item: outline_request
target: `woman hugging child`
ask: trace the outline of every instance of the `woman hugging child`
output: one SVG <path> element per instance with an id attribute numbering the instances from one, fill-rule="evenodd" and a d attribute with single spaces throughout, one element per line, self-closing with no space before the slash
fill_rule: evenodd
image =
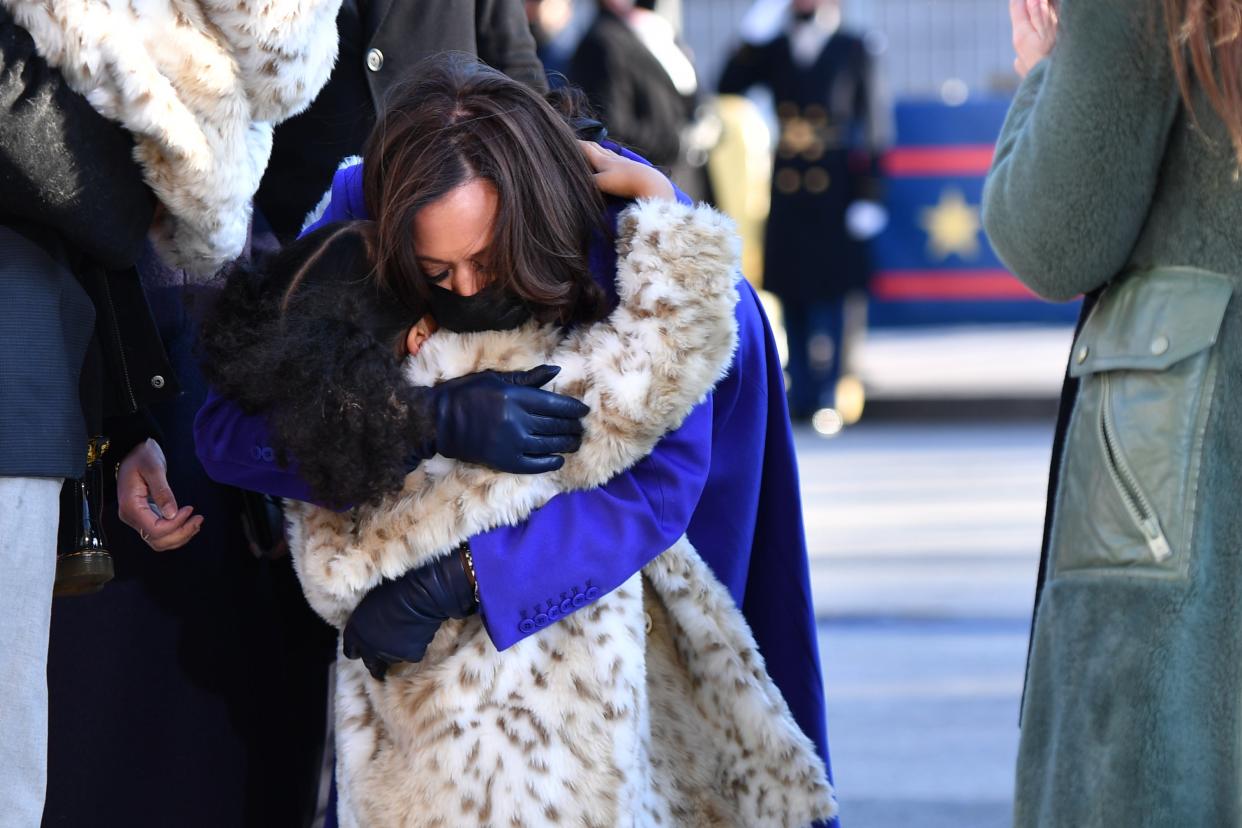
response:
<path id="1" fill-rule="evenodd" d="M 527 824 L 801 826 L 836 812 L 823 762 L 791 715 L 733 598 L 684 535 L 616 590 L 568 595 L 527 621 L 539 632 L 497 651 L 478 613 L 469 539 L 496 526 L 519 525 L 560 493 L 600 488 L 647 457 L 667 433 L 677 430 L 730 366 L 737 339 L 737 244 L 729 222 L 710 208 L 680 204 L 658 172 L 593 144 L 579 146 L 564 118 L 533 93 L 488 68 L 458 60 L 435 64 L 392 105 L 364 161 L 366 208 L 377 220 L 320 225 L 260 269 L 235 271 L 203 336 L 207 372 L 220 393 L 266 418 L 281 461 L 293 460 L 322 504 L 288 503 L 290 548 L 307 600 L 344 634 L 336 686 L 337 781 L 342 825 Z M 442 401 L 457 382 L 482 375 L 503 383 L 550 387 L 585 403 L 581 433 L 547 434 L 535 453 L 567 452 L 544 474 L 517 476 L 434 451 Z M 389 651 L 382 632 L 394 603 L 375 597 L 447 556 L 461 560 L 466 580 L 437 575 L 412 587 L 434 595 L 435 638 L 414 656 Z M 603 210 L 596 189 L 637 201 L 621 209 L 615 233 L 615 281 L 596 282 L 587 250 Z M 530 576 L 516 559 L 508 578 Z"/>

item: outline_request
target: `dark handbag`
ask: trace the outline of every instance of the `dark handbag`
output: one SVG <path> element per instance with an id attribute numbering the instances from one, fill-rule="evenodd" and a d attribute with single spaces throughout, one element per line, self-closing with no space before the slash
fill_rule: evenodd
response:
<path id="1" fill-rule="evenodd" d="M 58 550 L 53 595 L 57 597 L 97 593 L 115 574 L 114 562 L 109 552 L 100 519 L 104 507 L 101 457 L 108 449 L 106 437 L 94 437 L 89 442 L 84 476 L 78 479 L 65 479 L 60 498 L 60 519 L 58 533 Z"/>
<path id="2" fill-rule="evenodd" d="M 289 549 L 285 534 L 285 525 L 283 507 L 281 499 L 270 495 L 244 490 L 239 490 L 241 497 L 241 522 L 244 535 L 251 553 L 259 560 L 277 560 L 288 555 Z"/>

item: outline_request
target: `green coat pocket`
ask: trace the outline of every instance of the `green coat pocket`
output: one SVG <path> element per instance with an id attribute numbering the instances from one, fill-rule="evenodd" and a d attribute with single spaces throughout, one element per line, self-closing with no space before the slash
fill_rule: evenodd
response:
<path id="1" fill-rule="evenodd" d="M 1192 268 L 1168 267 L 1130 273 L 1108 288 L 1084 326 L 1072 350 L 1070 374 L 1081 380 L 1063 457 L 1052 538 L 1053 577 L 1091 573 L 1186 577 L 1189 566 L 1199 473 L 1218 360 L 1214 347 L 1233 288 L 1229 277 Z"/>

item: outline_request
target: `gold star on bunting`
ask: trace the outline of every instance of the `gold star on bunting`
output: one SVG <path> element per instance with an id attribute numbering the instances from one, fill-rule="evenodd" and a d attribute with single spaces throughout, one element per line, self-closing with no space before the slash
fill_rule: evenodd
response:
<path id="1" fill-rule="evenodd" d="M 980 251 L 978 236 L 981 226 L 979 208 L 968 204 L 960 190 L 949 188 L 942 191 L 938 205 L 922 209 L 919 224 L 929 237 L 929 254 L 939 260 L 944 260 L 952 253 L 964 259 L 976 258 Z"/>

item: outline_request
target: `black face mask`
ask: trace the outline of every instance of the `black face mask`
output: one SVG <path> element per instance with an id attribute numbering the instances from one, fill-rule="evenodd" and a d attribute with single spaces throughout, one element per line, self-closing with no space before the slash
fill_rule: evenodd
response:
<path id="1" fill-rule="evenodd" d="M 520 297 L 507 292 L 496 282 L 469 296 L 461 296 L 447 289 L 434 285 L 430 286 L 429 302 L 431 314 L 439 325 L 449 330 L 462 333 L 511 330 L 521 326 L 531 317 L 531 311 Z"/>

